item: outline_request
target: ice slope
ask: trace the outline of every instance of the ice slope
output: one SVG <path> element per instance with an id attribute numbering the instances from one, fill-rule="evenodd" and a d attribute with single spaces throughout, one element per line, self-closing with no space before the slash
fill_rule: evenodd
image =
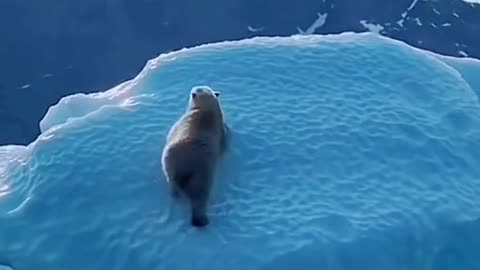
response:
<path id="1" fill-rule="evenodd" d="M 480 64 L 477 60 L 462 60 L 435 55 L 377 35 L 344 33 L 339 35 L 319 36 L 265 37 L 207 45 L 162 55 L 150 61 L 137 78 L 103 93 L 67 97 L 51 108 L 41 123 L 42 135 L 27 147 L 8 146 L 0 148 L 0 261 L 17 269 L 137 269 L 372 269 L 479 269 L 476 251 L 480 246 L 480 169 L 480 107 L 478 95 Z M 189 91 L 196 85 L 207 85 L 222 92 L 221 99 L 232 134 L 231 149 L 219 172 L 209 211 L 211 223 L 207 229 L 200 230 L 190 227 L 186 203 L 172 203 L 160 167 L 160 156 L 167 130 L 185 109 Z"/>

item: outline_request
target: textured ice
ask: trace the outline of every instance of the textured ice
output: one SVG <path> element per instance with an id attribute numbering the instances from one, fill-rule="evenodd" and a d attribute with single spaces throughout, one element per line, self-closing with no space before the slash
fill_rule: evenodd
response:
<path id="1" fill-rule="evenodd" d="M 207 45 L 162 55 L 148 63 L 136 79 L 101 94 L 68 96 L 51 108 L 41 123 L 42 135 L 28 147 L 10 146 L 0 148 L 0 261 L 17 269 L 137 269 L 399 269 L 480 269 L 475 250 L 480 249 L 480 169 L 480 106 L 478 98 L 480 63 L 473 59 L 462 60 L 435 55 L 377 35 L 344 33 L 340 35 L 320 36 L 266 37 Z M 190 226 L 187 203 L 173 204 L 160 168 L 161 150 L 169 127 L 185 109 L 190 89 L 198 85 L 207 85 L 222 92 L 221 99 L 232 134 L 231 150 L 221 168 L 209 207 L 210 225 L 202 231 Z"/>

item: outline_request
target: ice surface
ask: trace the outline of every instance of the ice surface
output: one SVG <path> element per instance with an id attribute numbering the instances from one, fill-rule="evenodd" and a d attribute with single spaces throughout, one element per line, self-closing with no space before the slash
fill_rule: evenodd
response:
<path id="1" fill-rule="evenodd" d="M 424 269 L 480 269 L 474 250 L 479 250 L 480 198 L 480 107 L 478 96 L 480 63 L 473 59 L 462 60 L 435 55 L 377 35 L 344 33 L 340 35 L 260 38 L 202 46 L 163 55 L 149 62 L 137 78 L 105 93 L 67 97 L 51 108 L 41 123 L 42 135 L 27 147 L 0 147 L 0 260 L 18 269 L 149 269 Z M 209 209 L 210 225 L 202 231 L 190 226 L 187 203 L 172 204 L 159 164 L 166 132 L 185 109 L 190 89 L 197 85 L 207 85 L 222 92 L 221 99 L 232 134 L 231 150 L 221 167 Z"/>
<path id="2" fill-rule="evenodd" d="M 462 0 L 465 2 L 475 4 L 480 4 L 480 0 Z"/>

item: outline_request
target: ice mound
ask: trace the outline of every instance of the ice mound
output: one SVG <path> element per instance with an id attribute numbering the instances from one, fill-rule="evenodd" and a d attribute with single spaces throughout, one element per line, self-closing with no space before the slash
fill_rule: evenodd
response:
<path id="1" fill-rule="evenodd" d="M 136 79 L 104 93 L 66 97 L 50 110 L 41 123 L 43 133 L 28 147 L 0 147 L 1 194 L 0 200 L 0 259 L 18 269 L 177 269 L 428 269 L 473 269 L 480 266 L 472 252 L 448 257 L 448 250 L 464 245 L 480 247 L 480 239 L 472 237 L 455 238 L 464 227 L 475 228 L 480 218 L 480 106 L 477 94 L 479 63 L 473 60 L 460 60 L 438 56 L 377 35 L 344 33 L 340 35 L 318 36 L 266 37 L 207 45 L 162 55 L 150 61 Z M 160 166 L 160 155 L 168 129 L 185 109 L 190 89 L 198 85 L 207 85 L 222 92 L 221 99 L 232 134 L 231 150 L 220 170 L 209 208 L 211 225 L 203 230 L 190 227 L 188 206 L 184 203 L 172 203 Z M 461 268 L 466 261 L 474 268 Z M 478 226 L 470 234 L 479 234 Z"/>

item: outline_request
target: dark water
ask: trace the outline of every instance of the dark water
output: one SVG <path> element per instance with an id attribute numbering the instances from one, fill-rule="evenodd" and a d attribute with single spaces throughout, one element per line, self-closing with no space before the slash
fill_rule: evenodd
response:
<path id="1" fill-rule="evenodd" d="M 362 21 L 380 25 L 384 28 L 380 33 L 435 52 L 456 56 L 468 56 L 480 58 L 480 6 L 457 0 L 416 1 L 412 0 L 367 0 L 363 1 L 331 0 L 303 0 L 299 1 L 285 0 L 209 0 L 205 1 L 189 0 L 116 0 L 48 1 L 28 0 L 22 1 L 2 0 L 0 6 L 0 144 L 28 144 L 39 134 L 38 123 L 49 107 L 63 96 L 78 92 L 92 92 L 106 89 L 135 76 L 148 60 L 163 52 L 210 42 L 239 39 L 262 35 L 272 36 L 298 34 L 298 28 L 306 31 L 318 17 L 317 13 L 327 14 L 325 23 L 313 33 L 338 33 L 346 31 L 367 31 Z"/>

